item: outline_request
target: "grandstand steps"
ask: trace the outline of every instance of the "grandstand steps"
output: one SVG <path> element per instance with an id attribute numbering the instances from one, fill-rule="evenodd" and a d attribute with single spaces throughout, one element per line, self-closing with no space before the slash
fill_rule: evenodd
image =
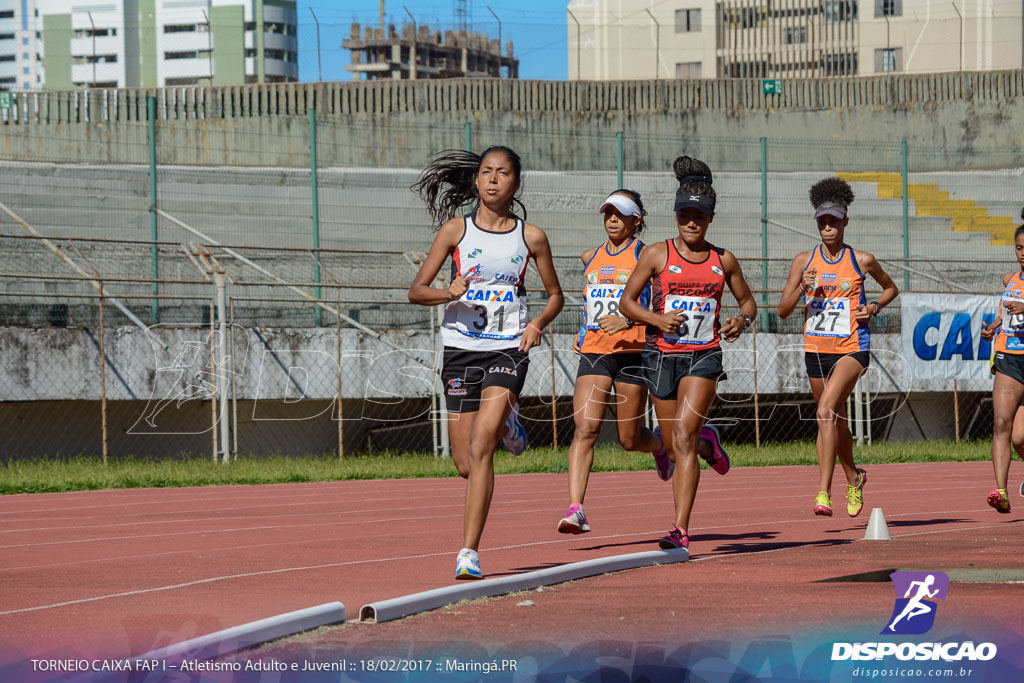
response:
<path id="1" fill-rule="evenodd" d="M 1013 219 L 1005 216 L 990 216 L 987 208 L 979 205 L 974 200 L 952 199 L 949 191 L 940 189 L 937 184 L 913 182 L 907 185 L 908 198 L 914 202 L 913 211 L 915 216 L 936 216 L 947 217 L 951 220 L 952 230 L 958 232 L 980 232 L 990 235 L 990 244 L 994 246 L 1008 246 L 1012 244 L 1012 236 L 1017 224 Z M 851 183 L 875 183 L 878 197 L 886 199 L 902 200 L 902 176 L 894 173 L 840 173 L 839 176 Z"/>

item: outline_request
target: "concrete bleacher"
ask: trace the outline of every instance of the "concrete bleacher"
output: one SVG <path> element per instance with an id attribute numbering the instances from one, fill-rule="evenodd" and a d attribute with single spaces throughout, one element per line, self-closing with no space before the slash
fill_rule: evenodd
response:
<path id="1" fill-rule="evenodd" d="M 310 172 L 304 169 L 161 167 L 159 173 L 158 206 L 223 244 L 310 248 L 313 244 Z M 35 163 L 5 163 L 0 166 L 0 199 L 43 235 L 149 240 L 151 234 L 148 168 L 144 166 L 66 165 Z M 320 246 L 360 250 L 427 250 L 433 235 L 421 200 L 409 189 L 418 175 L 414 169 L 320 169 L 319 174 Z M 522 183 L 529 220 L 546 230 L 555 256 L 573 257 L 604 239 L 598 205 L 616 185 L 615 172 L 526 172 Z M 715 177 L 720 204 L 708 238 L 744 259 L 761 257 L 761 178 L 758 172 L 722 172 Z M 1013 262 L 1013 252 L 988 230 L 954 230 L 954 215 L 919 215 L 917 200 L 910 200 L 911 257 L 938 261 Z M 852 177 L 857 198 L 852 207 L 847 242 L 884 259 L 903 257 L 902 200 L 885 193 L 892 176 Z M 806 190 L 828 171 L 768 174 L 769 219 L 805 234 L 769 225 L 767 257 L 787 261 L 796 253 L 812 247 L 818 241 Z M 913 174 L 912 184 L 935 184 L 955 200 L 972 200 L 989 215 L 1016 222 L 1024 199 L 1024 169 Z M 649 212 L 644 240 L 650 243 L 676 235 L 672 207 L 676 183 L 669 173 L 625 173 L 624 185 L 639 191 Z M 158 239 L 184 242 L 203 241 L 161 218 Z M 21 228 L 5 217 L 0 217 L 0 233 L 21 234 Z M 780 286 L 786 270 L 772 267 L 772 287 Z M 409 274 L 404 271 L 394 277 L 405 282 Z"/>

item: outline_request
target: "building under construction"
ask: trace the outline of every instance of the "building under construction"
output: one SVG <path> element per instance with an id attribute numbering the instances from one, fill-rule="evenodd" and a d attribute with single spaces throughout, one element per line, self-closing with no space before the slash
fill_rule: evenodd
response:
<path id="1" fill-rule="evenodd" d="M 513 58 L 513 43 L 508 41 L 503 56 L 500 39 L 492 40 L 485 35 L 459 30 L 444 32 L 432 31 L 425 25 L 405 24 L 399 32 L 394 25 L 389 25 L 386 31 L 382 28 L 362 27 L 355 22 L 351 27 L 351 37 L 343 41 L 342 47 L 351 51 L 351 64 L 345 67 L 359 81 L 365 73 L 368 80 L 391 79 L 488 78 L 518 78 L 519 61 Z"/>

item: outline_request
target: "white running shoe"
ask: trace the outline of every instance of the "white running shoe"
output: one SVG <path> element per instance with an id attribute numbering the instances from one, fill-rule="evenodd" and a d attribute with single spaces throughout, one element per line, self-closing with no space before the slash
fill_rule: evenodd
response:
<path id="1" fill-rule="evenodd" d="M 460 552 L 457 558 L 457 567 L 455 579 L 460 580 L 478 580 L 483 578 L 479 563 L 479 557 L 477 552 L 470 549 L 464 548 Z"/>
<path id="2" fill-rule="evenodd" d="M 580 534 L 590 532 L 591 528 L 588 523 L 581 504 L 573 503 L 567 510 L 566 517 L 560 520 L 557 529 L 559 533 L 576 534 Z"/>
<path id="3" fill-rule="evenodd" d="M 517 401 L 513 406 L 506 421 L 505 425 L 508 429 L 506 435 L 501 439 L 504 446 L 512 455 L 517 456 L 523 453 L 527 444 L 526 433 L 519 420 L 519 405 Z"/>

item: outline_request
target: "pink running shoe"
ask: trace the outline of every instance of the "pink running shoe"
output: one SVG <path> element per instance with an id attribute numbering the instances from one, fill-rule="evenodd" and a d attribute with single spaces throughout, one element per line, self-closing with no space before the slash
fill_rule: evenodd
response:
<path id="1" fill-rule="evenodd" d="M 712 455 L 704 461 L 720 475 L 724 475 L 730 470 L 730 461 L 728 456 L 721 444 L 721 439 L 718 428 L 713 425 L 705 425 L 701 430 L 699 434 L 699 438 L 707 441 L 711 444 L 712 450 Z"/>
<path id="2" fill-rule="evenodd" d="M 660 450 L 653 453 L 657 473 L 660 479 L 664 481 L 671 480 L 675 469 L 675 462 L 668 457 L 660 426 L 658 426 L 653 431 L 662 441 L 662 446 Z"/>
<path id="3" fill-rule="evenodd" d="M 999 513 L 1009 513 L 1011 508 L 1006 489 L 994 489 L 988 494 L 987 503 Z"/>
<path id="4" fill-rule="evenodd" d="M 685 530 L 675 525 L 672 530 L 665 536 L 659 540 L 659 547 L 666 550 L 684 548 L 688 548 L 689 540 L 688 536 Z"/>

